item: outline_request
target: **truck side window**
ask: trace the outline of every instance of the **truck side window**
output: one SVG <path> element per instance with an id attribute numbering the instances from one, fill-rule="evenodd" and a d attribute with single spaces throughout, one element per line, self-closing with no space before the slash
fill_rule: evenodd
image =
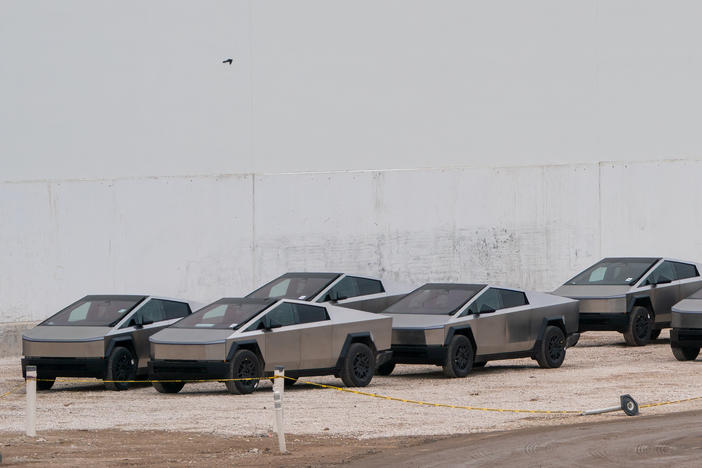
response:
<path id="1" fill-rule="evenodd" d="M 528 301 L 524 292 L 509 290 L 501 289 L 499 290 L 502 300 L 503 309 L 504 308 L 518 307 L 521 306 L 528 305 Z"/>
<path id="2" fill-rule="evenodd" d="M 665 261 L 660 265 L 648 276 L 646 280 L 643 284 L 647 285 L 660 283 L 662 281 L 674 281 L 678 279 L 677 273 L 676 273 L 672 262 Z"/>
<path id="3" fill-rule="evenodd" d="M 182 318 L 190 314 L 191 310 L 188 304 L 180 302 L 163 300 L 162 302 L 165 314 L 165 319 L 168 320 L 178 318 Z"/>
<path id="4" fill-rule="evenodd" d="M 677 279 L 685 279 L 689 278 L 698 277 L 699 273 L 695 265 L 677 262 L 670 262 L 673 264 L 675 271 L 677 275 Z"/>
<path id="5" fill-rule="evenodd" d="M 502 300 L 498 289 L 494 288 L 490 288 L 479 296 L 471 305 L 468 310 L 468 314 L 477 314 L 485 312 L 488 310 L 498 310 L 502 308 Z"/>
<path id="6" fill-rule="evenodd" d="M 294 304 L 297 311 L 297 323 L 303 324 L 323 321 L 330 320 L 328 313 L 324 307 L 312 305 Z"/>

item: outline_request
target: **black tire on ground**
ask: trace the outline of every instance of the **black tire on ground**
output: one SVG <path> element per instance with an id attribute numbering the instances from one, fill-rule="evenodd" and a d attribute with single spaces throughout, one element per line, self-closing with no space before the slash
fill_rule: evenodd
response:
<path id="1" fill-rule="evenodd" d="M 564 360 L 566 353 L 565 342 L 566 344 L 565 336 L 562 330 L 558 326 L 548 325 L 545 330 L 543 337 L 535 353 L 537 362 L 541 368 L 556 368 L 560 367 Z"/>
<path id="2" fill-rule="evenodd" d="M 635 306 L 630 313 L 627 327 L 623 334 L 626 344 L 632 346 L 644 346 L 650 342 L 653 325 L 653 318 L 651 312 L 648 308 L 640 306 Z"/>
<path id="3" fill-rule="evenodd" d="M 389 376 L 393 371 L 395 367 L 395 362 L 391 360 L 384 363 L 377 367 L 376 372 L 377 375 L 385 376 Z"/>
<path id="4" fill-rule="evenodd" d="M 475 368 L 481 368 L 485 367 L 488 361 L 474 361 L 472 367 Z"/>
<path id="5" fill-rule="evenodd" d="M 184 386 L 185 382 L 152 382 L 154 388 L 160 393 L 178 393 Z"/>
<path id="6" fill-rule="evenodd" d="M 55 379 L 47 379 L 39 377 L 42 380 L 37 380 L 36 383 L 36 389 L 39 390 L 50 390 L 54 384 L 55 383 Z"/>
<path id="7" fill-rule="evenodd" d="M 107 369 L 105 379 L 105 387 L 109 390 L 119 391 L 126 390 L 130 387 L 130 382 L 123 382 L 135 380 L 137 368 L 136 359 L 130 350 L 126 347 L 118 346 L 113 351 L 107 361 Z M 123 381 L 121 382 L 109 382 L 111 381 Z"/>
<path id="8" fill-rule="evenodd" d="M 263 374 L 263 366 L 257 355 L 253 351 L 242 349 L 235 353 L 233 358 L 230 363 L 227 374 L 227 379 L 235 379 L 250 378 L 253 380 L 244 380 L 226 381 L 225 384 L 229 393 L 236 394 L 250 394 L 256 389 L 259 383 L 259 379 Z"/>
<path id="9" fill-rule="evenodd" d="M 651 333 L 650 340 L 656 340 L 660 335 L 662 331 L 662 329 L 653 329 Z"/>
<path id="10" fill-rule="evenodd" d="M 468 375 L 472 369 L 474 358 L 474 354 L 471 342 L 466 336 L 460 335 L 454 335 L 446 349 L 445 361 L 443 365 L 443 372 L 445 376 L 453 378 L 464 377 Z"/>
<path id="11" fill-rule="evenodd" d="M 680 361 L 686 361 L 695 360 L 699 354 L 700 350 L 700 347 L 687 347 L 673 346 L 671 345 L 672 352 L 676 359 Z"/>
<path id="12" fill-rule="evenodd" d="M 352 343 L 343 361 L 340 376 L 346 387 L 365 387 L 370 383 L 373 377 L 375 369 L 375 357 L 372 351 L 365 343 Z"/>
<path id="13" fill-rule="evenodd" d="M 286 376 L 284 380 L 284 387 L 286 388 L 290 388 L 294 386 L 297 383 L 298 379 L 293 377 L 288 377 Z"/>

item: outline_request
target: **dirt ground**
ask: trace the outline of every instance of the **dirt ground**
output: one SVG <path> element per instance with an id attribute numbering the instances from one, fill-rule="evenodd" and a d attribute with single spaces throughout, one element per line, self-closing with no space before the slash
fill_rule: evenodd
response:
<path id="1" fill-rule="evenodd" d="M 491 467 L 495 466 L 586 467 L 653 467 L 671 465 L 683 468 L 700 466 L 700 452 L 702 448 L 702 429 L 699 424 L 702 411 L 694 411 L 596 422 L 532 428 L 455 436 L 374 438 L 362 439 L 327 436 L 287 436 L 289 454 L 279 455 L 276 437 L 227 436 L 185 432 L 101 430 L 93 431 L 49 431 L 36 438 L 4 433 L 0 447 L 6 466 L 22 465 L 43 466 L 185 466 L 272 466 L 295 467 L 345 465 L 351 468 L 383 468 L 387 466 L 422 467 L 453 466 Z"/>
<path id="2" fill-rule="evenodd" d="M 564 365 L 559 369 L 539 369 L 534 360 L 524 359 L 492 362 L 464 379 L 446 379 L 435 366 L 399 366 L 391 377 L 376 377 L 366 391 L 401 398 L 468 406 L 552 410 L 583 410 L 617 405 L 621 394 L 629 393 L 642 404 L 702 395 L 702 369 L 699 362 L 678 362 L 673 358 L 665 330 L 661 339 L 643 348 L 625 347 L 620 333 L 588 333 L 575 348 L 569 349 Z M 125 457 L 161 456 L 159 463 L 168 464 L 171 455 L 184 457 L 191 445 L 195 451 L 209 446 L 202 443 L 188 444 L 187 440 L 224 440 L 221 452 L 210 446 L 214 453 L 224 454 L 232 444 L 255 464 L 262 462 L 265 448 L 275 449 L 274 438 L 270 438 L 273 415 L 273 400 L 269 382 L 251 396 L 228 395 L 222 383 L 188 384 L 180 394 L 162 396 L 146 383 L 126 392 L 110 392 L 97 381 L 92 383 L 59 382 L 51 391 L 38 393 L 37 432 L 47 442 L 36 442 L 35 451 L 44 451 L 58 438 L 54 453 L 58 457 L 77 442 L 94 437 L 97 445 L 102 436 L 134 438 Z M 336 463 L 365 450 L 383 450 L 447 436 L 579 423 L 635 420 L 619 413 L 591 416 L 485 412 L 414 405 L 303 385 L 297 385 L 284 393 L 285 426 L 291 448 L 298 444 L 317 444 L 330 458 L 319 463 Z M 21 389 L 0 400 L 0 440 L 5 454 L 22 445 L 18 440 L 24 428 L 24 395 Z M 19 362 L 17 358 L 0 360 L 0 394 L 22 383 Z M 702 399 L 682 404 L 641 409 L 644 416 L 702 409 Z M 133 449 L 143 442 L 146 446 L 159 447 L 162 440 L 182 440 L 172 450 L 141 453 Z M 320 384 L 341 385 L 339 380 L 331 376 L 309 379 Z M 284 463 L 295 465 L 295 450 Z M 115 464 L 124 464 L 119 458 L 110 458 Z"/>

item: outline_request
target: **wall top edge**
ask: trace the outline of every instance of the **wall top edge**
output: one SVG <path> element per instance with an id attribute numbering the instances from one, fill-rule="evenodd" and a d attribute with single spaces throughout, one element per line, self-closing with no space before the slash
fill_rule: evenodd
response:
<path id="1" fill-rule="evenodd" d="M 0 184 L 52 184 L 90 182 L 111 182 L 145 180 L 215 179 L 264 177 L 300 175 L 328 175 L 351 174 L 374 174 L 404 172 L 439 172 L 451 170 L 498 170 L 531 169 L 565 168 L 569 167 L 578 168 L 598 167 L 607 166 L 618 167 L 632 165 L 645 165 L 665 163 L 675 163 L 702 162 L 702 158 L 663 158 L 651 160 L 630 160 L 626 161 L 614 160 L 603 160 L 588 162 L 549 163 L 531 164 L 489 165 L 455 165 L 431 167 L 361 169 L 341 170 L 311 171 L 273 172 L 208 173 L 198 174 L 151 175 L 83 178 L 52 178 L 13 180 L 0 180 Z"/>

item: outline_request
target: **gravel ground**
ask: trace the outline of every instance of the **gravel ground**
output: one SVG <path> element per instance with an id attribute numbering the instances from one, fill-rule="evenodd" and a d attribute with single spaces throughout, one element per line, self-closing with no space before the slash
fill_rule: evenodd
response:
<path id="1" fill-rule="evenodd" d="M 668 341 L 668 332 L 664 331 L 660 340 L 643 348 L 624 347 L 621 334 L 604 332 L 585 334 L 576 347 L 569 349 L 563 366 L 558 369 L 541 369 L 530 358 L 492 362 L 464 379 L 445 379 L 436 366 L 398 366 L 391 377 L 375 377 L 370 386 L 362 390 L 390 396 L 431 402 L 483 407 L 555 410 L 583 410 L 618 405 L 620 394 L 629 393 L 642 404 L 702 395 L 702 375 L 700 362 L 678 362 L 673 358 Z M 58 382 L 52 390 L 38 394 L 37 430 L 111 429 L 192 431 L 225 435 L 261 435 L 271 431 L 273 399 L 270 382 L 250 396 L 228 395 L 222 383 L 189 384 L 177 395 L 161 395 L 145 383 L 127 392 L 108 392 L 97 380 L 93 383 Z M 486 412 L 422 406 L 385 400 L 298 384 L 284 393 L 286 428 L 287 433 L 361 438 L 424 435 L 460 434 L 585 421 L 583 417 L 575 415 L 542 415 Z M 0 400 L 0 431 L 22 431 L 24 426 L 24 395 L 21 389 Z M 0 359 L 0 395 L 21 382 L 19 359 Z M 642 414 L 657 414 L 702 408 L 702 400 L 681 404 L 642 409 Z M 342 385 L 339 379 L 329 376 L 308 379 L 330 385 Z M 612 414 L 587 417 L 587 421 L 609 420 L 626 417 Z"/>

